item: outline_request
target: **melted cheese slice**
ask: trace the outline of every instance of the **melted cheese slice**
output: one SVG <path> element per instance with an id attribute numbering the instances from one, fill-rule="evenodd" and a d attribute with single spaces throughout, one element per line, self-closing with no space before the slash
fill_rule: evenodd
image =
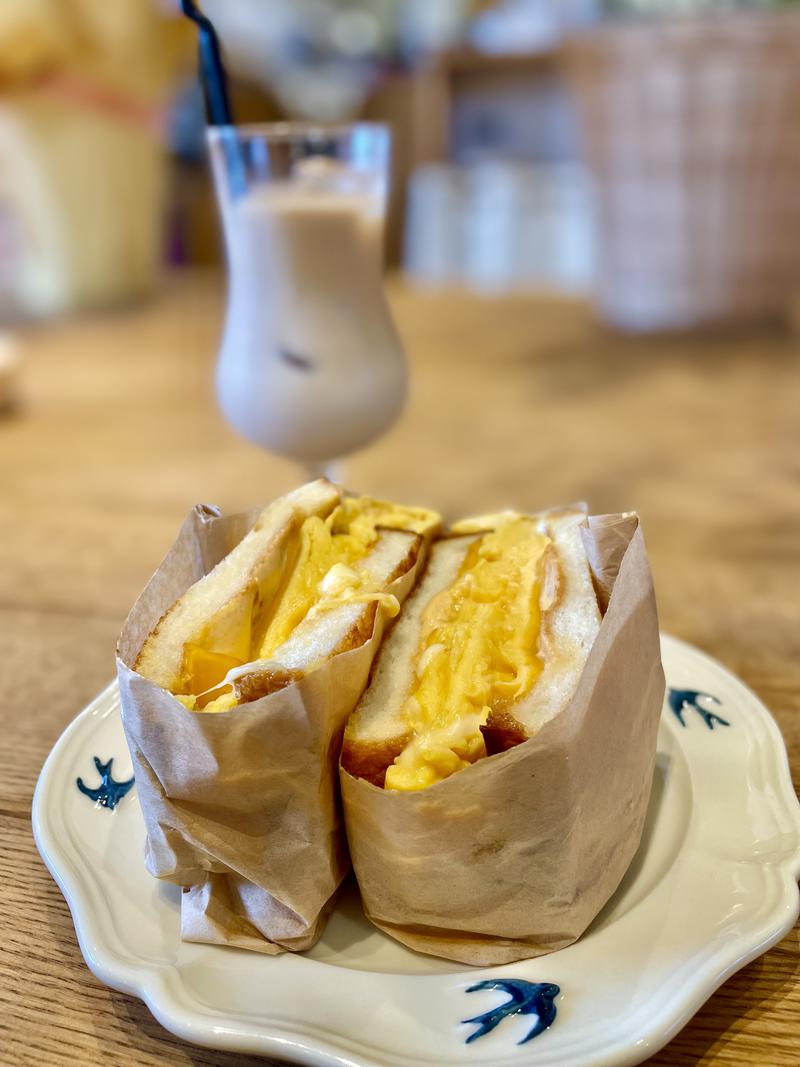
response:
<path id="1" fill-rule="evenodd" d="M 315 516 L 308 517 L 299 529 L 293 558 L 267 589 L 258 589 L 255 582 L 229 601 L 185 646 L 181 678 L 176 696 L 189 710 L 224 711 L 237 704 L 232 686 L 225 681 L 229 673 L 257 660 L 269 660 L 307 617 L 343 604 L 378 601 L 390 617 L 400 612 L 398 599 L 375 586 L 357 567 L 377 542 L 379 527 L 425 533 L 438 523 L 438 516 L 427 510 L 401 507 L 367 497 L 347 498 L 325 519 Z"/>
<path id="2" fill-rule="evenodd" d="M 454 583 L 431 600 L 424 613 L 414 682 L 402 713 L 413 737 L 386 772 L 385 788 L 414 791 L 436 783 L 487 754 L 481 730 L 491 711 L 507 708 L 530 691 L 543 667 L 537 653 L 540 624 L 540 596 L 545 554 L 550 541 L 530 519 L 510 515 L 493 530 L 478 538 L 470 547 Z"/>

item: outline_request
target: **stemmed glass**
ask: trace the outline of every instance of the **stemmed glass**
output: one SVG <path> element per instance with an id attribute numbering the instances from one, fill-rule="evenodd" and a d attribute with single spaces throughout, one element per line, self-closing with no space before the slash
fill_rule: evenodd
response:
<path id="1" fill-rule="evenodd" d="M 229 273 L 228 305 L 216 379 L 218 400 L 225 416 L 240 433 L 255 444 L 297 460 L 316 472 L 381 436 L 400 413 L 406 394 L 406 363 L 382 286 L 382 241 L 391 136 L 386 126 L 359 123 L 331 128 L 297 124 L 209 127 L 207 136 L 225 236 Z"/>

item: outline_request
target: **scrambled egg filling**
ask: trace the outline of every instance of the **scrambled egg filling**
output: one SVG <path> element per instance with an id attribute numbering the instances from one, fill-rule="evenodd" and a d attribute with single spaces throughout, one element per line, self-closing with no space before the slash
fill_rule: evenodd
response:
<path id="1" fill-rule="evenodd" d="M 269 660 L 307 617 L 346 603 L 380 601 L 390 616 L 400 611 L 396 597 L 377 590 L 358 566 L 378 541 L 380 527 L 423 533 L 436 521 L 433 513 L 365 498 L 347 498 L 325 519 L 313 515 L 302 522 L 291 558 L 260 588 L 255 580 L 226 604 L 185 647 L 181 676 L 175 696 L 189 709 L 224 711 L 238 703 L 232 687 L 224 681 L 229 671 L 257 660 Z"/>
<path id="2" fill-rule="evenodd" d="M 530 691 L 543 667 L 537 652 L 540 623 L 539 599 L 548 537 L 536 531 L 535 522 L 522 517 L 510 517 L 472 543 L 454 583 L 431 600 L 424 613 L 414 683 L 402 711 L 413 737 L 386 772 L 385 787 L 398 790 L 419 790 L 450 776 L 487 754 L 481 729 L 492 710 L 504 710 Z"/>

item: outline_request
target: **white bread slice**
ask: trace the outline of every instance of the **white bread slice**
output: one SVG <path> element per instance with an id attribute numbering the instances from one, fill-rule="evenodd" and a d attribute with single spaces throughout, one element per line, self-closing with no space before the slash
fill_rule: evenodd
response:
<path id="1" fill-rule="evenodd" d="M 424 611 L 432 598 L 455 580 L 470 544 L 475 540 L 475 536 L 459 536 L 438 541 L 432 546 L 425 574 L 404 605 L 402 615 L 379 652 L 368 687 L 348 721 L 346 735 L 348 744 L 374 745 L 380 748 L 390 741 L 395 748 L 398 741 L 406 736 L 406 725 L 398 716 L 414 682 L 412 662 L 417 650 Z"/>
<path id="2" fill-rule="evenodd" d="M 234 599 L 248 597 L 255 586 L 258 595 L 266 597 L 290 562 L 295 533 L 306 518 L 313 515 L 325 518 L 341 501 L 341 491 L 325 479 L 317 479 L 287 494 L 264 509 L 253 528 L 236 547 L 206 575 L 188 589 L 164 615 L 146 640 L 134 665 L 136 671 L 166 689 L 173 691 L 179 685 L 185 645 L 226 609 Z"/>
<path id="3" fill-rule="evenodd" d="M 310 613 L 294 630 L 268 661 L 255 661 L 231 672 L 235 694 L 240 702 L 253 700 L 270 693 L 311 670 L 320 662 L 364 643 L 372 633 L 376 612 L 381 609 L 376 598 L 340 604 L 327 610 Z M 394 580 L 409 571 L 415 563 L 424 543 L 423 537 L 408 531 L 379 529 L 378 541 L 369 553 L 356 567 L 366 580 L 364 587 L 383 595 Z"/>
<path id="4" fill-rule="evenodd" d="M 542 594 L 542 615 L 539 650 L 544 666 L 532 690 L 513 710 L 514 715 L 524 727 L 527 737 L 531 737 L 566 706 L 574 692 L 601 623 L 601 615 L 581 534 L 581 527 L 586 519 L 583 512 L 565 511 L 545 516 L 545 532 L 551 537 L 557 561 L 557 570 L 549 572 L 556 583 L 554 588 L 545 584 Z"/>
<path id="5" fill-rule="evenodd" d="M 531 737 L 567 705 L 575 689 L 600 624 L 600 613 L 580 533 L 584 512 L 567 510 L 539 515 L 539 530 L 552 538 L 540 597 L 541 615 L 538 652 L 545 666 L 530 692 L 483 728 L 488 751 L 500 751 Z M 433 597 L 453 583 L 475 534 L 446 538 L 433 545 L 426 573 L 404 607 L 402 615 L 382 647 L 368 687 L 347 724 L 341 763 L 348 772 L 382 786 L 386 768 L 412 738 L 401 711 L 414 681 L 414 666 L 425 609 Z"/>

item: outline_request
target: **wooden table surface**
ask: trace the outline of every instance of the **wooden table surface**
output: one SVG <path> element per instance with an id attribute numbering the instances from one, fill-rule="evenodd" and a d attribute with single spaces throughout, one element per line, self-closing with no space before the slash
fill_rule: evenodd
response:
<path id="1" fill-rule="evenodd" d="M 391 295 L 414 373 L 407 413 L 384 440 L 345 466 L 349 486 L 437 506 L 452 513 L 511 505 L 530 509 L 584 498 L 596 512 L 637 509 L 644 519 L 664 629 L 705 649 L 742 677 L 772 709 L 787 741 L 796 785 L 800 771 L 800 345 L 793 335 L 754 335 L 700 342 L 620 340 L 602 332 L 580 305 L 543 298 L 484 300 L 458 295 L 417 295 L 395 286 Z M 301 480 L 292 463 L 267 456 L 236 437 L 215 410 L 211 376 L 222 306 L 220 280 L 205 276 L 168 283 L 160 299 L 146 308 L 29 331 L 20 336 L 24 367 L 24 402 L 17 415 L 0 419 L 0 620 L 3 690 L 0 744 L 0 1060 L 2 1064 L 226 1065 L 265 1062 L 193 1048 L 166 1033 L 138 1000 L 102 987 L 82 962 L 67 906 L 36 853 L 29 824 L 32 795 L 41 764 L 63 728 L 112 676 L 115 639 L 128 608 L 169 544 L 186 510 L 199 500 L 237 509 L 267 500 Z M 797 928 L 781 944 L 731 978 L 652 1064 L 793 1065 L 800 1063 L 800 967 Z"/>

